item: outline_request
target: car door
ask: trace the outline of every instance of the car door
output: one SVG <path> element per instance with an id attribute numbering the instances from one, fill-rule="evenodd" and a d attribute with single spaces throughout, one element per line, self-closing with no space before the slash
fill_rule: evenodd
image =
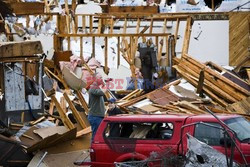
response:
<path id="1" fill-rule="evenodd" d="M 205 122 L 205 124 L 197 124 L 195 125 L 194 134 L 193 136 L 197 138 L 199 140 L 211 146 L 218 151 L 226 155 L 226 151 L 229 158 L 231 154 L 231 145 L 232 143 L 229 137 L 224 136 L 224 132 L 221 128 L 221 126 L 219 123 L 211 122 Z M 240 155 L 241 156 L 239 152 L 235 147 L 233 151 L 234 157 L 234 159 L 239 159 Z M 227 140 L 227 145 L 225 145 L 225 140 Z M 236 144 L 238 144 L 237 138 L 236 140 Z"/>

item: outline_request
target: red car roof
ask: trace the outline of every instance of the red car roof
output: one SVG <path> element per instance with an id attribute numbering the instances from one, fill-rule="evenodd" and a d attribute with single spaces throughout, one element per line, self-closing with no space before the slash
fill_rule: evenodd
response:
<path id="1" fill-rule="evenodd" d="M 151 122 L 163 121 L 167 118 L 168 120 L 179 121 L 177 120 L 182 121 L 189 117 L 190 118 L 196 119 L 199 120 L 211 120 L 211 119 L 215 120 L 215 119 L 212 115 L 208 114 L 196 115 L 176 115 L 158 114 L 146 114 L 130 115 L 122 114 L 124 115 L 109 116 L 104 119 L 104 120 L 108 121 L 121 122 L 142 122 L 146 121 Z M 232 118 L 240 117 L 239 115 L 225 114 L 215 114 L 222 120 L 224 120 Z"/>

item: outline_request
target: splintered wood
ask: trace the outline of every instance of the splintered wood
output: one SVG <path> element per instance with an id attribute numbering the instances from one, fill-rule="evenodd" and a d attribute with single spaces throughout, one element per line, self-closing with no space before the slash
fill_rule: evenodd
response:
<path id="1" fill-rule="evenodd" d="M 213 100 L 222 106 L 225 107 L 233 108 L 233 103 L 237 103 L 239 101 L 243 101 L 248 97 L 250 96 L 249 88 L 250 88 L 249 84 L 243 80 L 242 80 L 238 78 L 232 74 L 227 74 L 226 76 L 224 71 L 217 71 L 212 69 L 204 64 L 201 63 L 186 54 L 184 54 L 181 59 L 175 58 L 175 61 L 178 62 L 174 67 L 180 75 L 195 87 L 197 88 L 200 83 L 199 84 L 200 72 L 204 70 L 204 79 L 202 88 L 199 87 L 199 92 L 201 88 L 212 100 Z M 240 80 L 242 84 L 238 84 Z M 246 111 L 242 112 L 240 113 L 246 113 Z M 231 75 L 228 78 L 227 75 Z M 239 81 L 236 82 L 236 80 L 239 80 Z M 245 86 L 240 86 L 243 85 Z"/>

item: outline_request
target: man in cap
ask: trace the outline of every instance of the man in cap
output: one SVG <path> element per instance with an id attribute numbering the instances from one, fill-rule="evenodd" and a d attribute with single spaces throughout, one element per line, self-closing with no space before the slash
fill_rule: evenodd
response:
<path id="1" fill-rule="evenodd" d="M 108 112 L 107 110 L 108 116 L 112 116 L 120 114 L 122 114 L 121 110 L 117 107 L 115 103 L 116 101 L 117 100 L 113 98 L 109 98 L 111 99 L 108 99 Z M 120 135 L 120 129 L 119 124 L 115 123 L 111 123 L 110 126 L 110 132 L 109 137 L 119 137 Z"/>

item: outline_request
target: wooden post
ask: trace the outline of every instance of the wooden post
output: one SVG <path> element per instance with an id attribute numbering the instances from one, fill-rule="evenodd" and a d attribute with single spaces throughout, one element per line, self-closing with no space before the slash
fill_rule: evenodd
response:
<path id="1" fill-rule="evenodd" d="M 215 11 L 214 0 L 210 0 L 212 1 L 212 11 Z"/>
<path id="2" fill-rule="evenodd" d="M 105 54 L 104 52 L 105 60 L 105 66 L 104 70 L 107 75 L 108 73 L 108 39 L 109 38 L 105 37 Z"/>
<path id="3" fill-rule="evenodd" d="M 93 35 L 92 40 L 92 53 L 91 57 L 95 57 L 95 37 Z"/>
<path id="4" fill-rule="evenodd" d="M 118 46 L 117 51 L 118 59 L 117 60 L 118 68 L 120 64 L 120 37 L 118 37 L 118 43 L 117 48 Z"/>

